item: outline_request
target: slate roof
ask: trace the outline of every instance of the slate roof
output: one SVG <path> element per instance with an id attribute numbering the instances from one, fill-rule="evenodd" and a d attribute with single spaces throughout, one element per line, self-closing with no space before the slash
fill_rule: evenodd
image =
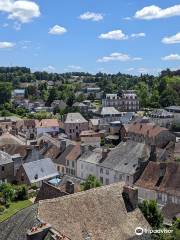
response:
<path id="1" fill-rule="evenodd" d="M 67 156 L 66 155 L 66 160 L 72 161 L 77 159 L 80 155 L 81 153 L 81 149 L 80 145 L 76 144 L 78 145 L 74 145 L 74 146 Z"/>
<path id="2" fill-rule="evenodd" d="M 0 148 L 4 150 L 2 151 L 4 151 L 11 155 L 20 154 L 20 156 L 24 158 L 27 154 L 27 146 L 25 145 L 9 144 L 6 144 L 0 147 Z"/>
<path id="3" fill-rule="evenodd" d="M 121 182 L 98 188 L 53 199 L 41 201 L 39 203 L 38 216 L 41 220 L 50 224 L 56 231 L 60 232 L 73 240 L 83 240 L 87 239 L 94 240 L 117 240 L 150 239 L 150 235 L 146 237 L 145 235 L 138 237 L 135 234 L 135 228 L 140 225 L 143 228 L 149 228 L 149 226 L 139 209 L 129 212 L 127 212 L 123 197 L 122 196 L 123 186 Z"/>
<path id="4" fill-rule="evenodd" d="M 57 158 L 53 160 L 54 162 L 54 163 L 66 166 L 66 159 L 67 155 L 71 152 L 74 147 L 74 146 L 75 145 L 71 144 L 67 146 L 65 150 L 64 150 L 62 154 L 60 154 Z"/>
<path id="5" fill-rule="evenodd" d="M 13 135 L 9 134 L 10 133 L 6 133 L 0 136 L 0 146 L 7 144 L 14 144 L 21 145 L 25 145 L 25 142 L 24 142 L 18 138 Z"/>
<path id="6" fill-rule="evenodd" d="M 13 162 L 12 159 L 12 158 L 8 153 L 1 151 L 0 152 L 0 165 L 3 165 L 8 164 Z"/>
<path id="7" fill-rule="evenodd" d="M 158 136 L 161 132 L 166 131 L 168 131 L 168 129 L 161 127 L 154 125 L 156 124 L 150 123 L 139 123 L 135 122 L 131 124 L 130 123 L 128 129 L 128 133 L 132 133 L 145 136 L 152 137 Z"/>
<path id="8" fill-rule="evenodd" d="M 55 127 L 59 127 L 59 124 L 57 119 L 43 119 L 38 123 L 37 123 L 36 127 L 47 128 Z"/>
<path id="9" fill-rule="evenodd" d="M 137 187 L 141 187 L 147 189 L 163 192 L 171 194 L 178 196 L 180 196 L 180 164 L 177 162 L 149 162 L 140 178 L 139 179 L 135 184 Z M 161 178 L 160 180 L 160 176 L 164 176 Z"/>
<path id="10" fill-rule="evenodd" d="M 28 229 L 32 228 L 34 226 L 40 222 L 37 219 L 37 210 L 38 206 L 39 205 L 35 204 L 18 212 L 18 213 L 14 215 L 7 220 L 1 223 L 0 224 L 0 239 L 3 240 L 26 240 L 27 238 L 26 234 Z"/>
<path id="11" fill-rule="evenodd" d="M 137 170 L 139 160 L 144 161 L 148 161 L 148 160 L 150 156 L 150 151 L 148 147 L 148 146 L 143 143 L 139 143 L 132 141 L 128 141 L 126 142 L 122 142 L 115 148 L 111 150 L 108 154 L 108 155 L 100 165 L 103 167 L 115 170 L 124 173 L 130 174 L 134 174 Z"/>
<path id="12" fill-rule="evenodd" d="M 102 108 L 99 113 L 103 116 L 106 115 L 120 115 L 121 113 L 113 107 L 102 107 Z"/>
<path id="13" fill-rule="evenodd" d="M 174 218 L 175 217 L 178 215 L 179 217 L 180 215 L 180 205 L 178 204 L 173 203 L 169 203 L 167 204 L 162 208 L 162 212 L 164 219 L 164 223 L 167 224 L 171 225 Z"/>
<path id="14" fill-rule="evenodd" d="M 77 113 L 68 113 L 66 119 L 65 123 L 86 123 L 87 121 L 80 113 L 76 112 Z"/>
<path id="15" fill-rule="evenodd" d="M 43 159 L 31 162 L 25 163 L 22 165 L 30 182 L 32 183 L 37 182 L 50 178 L 54 177 L 59 175 L 57 171 L 56 170 L 55 166 L 51 159 L 47 158 L 45 159 Z M 37 180 L 36 178 L 37 176 Z"/>
<path id="16" fill-rule="evenodd" d="M 151 117 L 156 118 L 172 118 L 175 116 L 173 114 L 169 112 L 164 109 L 157 109 L 153 111 L 150 113 L 150 115 Z"/>

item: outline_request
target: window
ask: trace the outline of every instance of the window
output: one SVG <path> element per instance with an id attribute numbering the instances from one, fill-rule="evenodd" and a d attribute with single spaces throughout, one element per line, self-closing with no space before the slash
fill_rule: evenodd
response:
<path id="1" fill-rule="evenodd" d="M 72 131 L 70 128 L 69 132 L 71 133 Z"/>
<path id="2" fill-rule="evenodd" d="M 100 177 L 100 180 L 103 185 L 103 177 Z"/>
<path id="3" fill-rule="evenodd" d="M 106 185 L 109 185 L 109 179 L 106 179 Z"/>
<path id="4" fill-rule="evenodd" d="M 81 164 L 81 169 L 83 169 L 83 164 Z"/>
<path id="5" fill-rule="evenodd" d="M 83 173 L 81 171 L 81 178 L 83 178 Z"/>
<path id="6" fill-rule="evenodd" d="M 1 170 L 4 171 L 5 171 L 5 167 L 3 165 Z"/>
<path id="7" fill-rule="evenodd" d="M 57 166 L 57 171 L 60 172 L 60 166 Z"/>
<path id="8" fill-rule="evenodd" d="M 103 174 L 103 168 L 100 168 L 100 174 Z"/>
<path id="9" fill-rule="evenodd" d="M 74 165 L 74 161 L 72 161 L 72 168 L 74 168 L 75 164 Z"/>
<path id="10" fill-rule="evenodd" d="M 69 160 L 67 160 L 67 166 L 69 166 Z"/>
<path id="11" fill-rule="evenodd" d="M 109 170 L 107 168 L 106 173 L 106 175 L 109 175 Z"/>
<path id="12" fill-rule="evenodd" d="M 71 175 L 74 175 L 74 171 L 75 170 L 71 169 Z"/>

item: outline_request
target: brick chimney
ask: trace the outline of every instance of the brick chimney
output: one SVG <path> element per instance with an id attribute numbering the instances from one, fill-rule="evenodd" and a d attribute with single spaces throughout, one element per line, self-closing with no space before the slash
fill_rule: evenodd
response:
<path id="1" fill-rule="evenodd" d="M 126 208 L 129 211 L 131 211 L 137 208 L 138 204 L 138 190 L 137 188 L 125 185 L 123 188 L 123 192 L 122 194 L 125 202 Z"/>
<path id="2" fill-rule="evenodd" d="M 60 145 L 60 149 L 61 153 L 65 151 L 66 147 L 66 140 L 61 140 Z"/>
<path id="3" fill-rule="evenodd" d="M 66 182 L 66 192 L 70 194 L 73 194 L 75 190 L 74 187 L 74 182 L 73 182 L 69 180 Z"/>

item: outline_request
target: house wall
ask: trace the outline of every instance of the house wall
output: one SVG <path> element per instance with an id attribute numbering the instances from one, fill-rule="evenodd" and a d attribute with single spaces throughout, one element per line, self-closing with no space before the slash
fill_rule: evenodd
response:
<path id="1" fill-rule="evenodd" d="M 70 139 L 78 139 L 81 132 L 82 131 L 88 130 L 88 122 L 83 122 L 85 123 L 66 123 L 64 124 L 65 130 L 65 132 Z"/>
<path id="2" fill-rule="evenodd" d="M 174 118 L 155 118 L 151 117 L 150 119 L 155 123 L 160 126 L 162 127 L 169 128 L 171 127 L 174 121 Z"/>
<path id="3" fill-rule="evenodd" d="M 77 162 L 75 160 L 71 160 L 70 162 L 70 160 L 66 160 L 66 174 L 72 176 L 76 176 L 77 174 Z"/>
<path id="4" fill-rule="evenodd" d="M 12 161 L 11 163 L 5 164 L 1 164 L 0 167 L 0 183 L 3 182 L 13 182 L 11 181 L 15 180 L 14 171 L 14 164 Z"/>
<path id="5" fill-rule="evenodd" d="M 48 127 L 50 128 L 37 127 L 37 135 L 44 133 L 49 133 L 54 134 L 59 133 L 59 127 Z"/>
<path id="6" fill-rule="evenodd" d="M 77 177 L 85 180 L 90 174 L 96 176 L 98 179 L 98 169 L 96 164 L 90 163 L 85 161 L 79 160 L 77 160 Z"/>
<path id="7" fill-rule="evenodd" d="M 93 175 L 97 177 L 102 183 L 104 185 L 106 185 L 121 181 L 123 181 L 127 184 L 131 186 L 133 185 L 134 181 L 134 176 L 129 174 L 128 174 L 113 170 L 114 169 L 105 168 L 97 164 L 90 163 L 82 160 L 77 160 L 77 177 L 85 180 L 89 175 Z"/>
<path id="8" fill-rule="evenodd" d="M 25 184 L 30 185 L 31 184 L 29 180 L 23 167 L 22 165 L 17 172 L 16 174 L 16 178 L 17 182 L 21 184 Z"/>
<path id="9" fill-rule="evenodd" d="M 171 194 L 168 194 L 164 192 L 161 192 L 148 189 L 140 187 L 136 187 L 138 188 L 138 201 L 141 202 L 144 200 L 153 200 L 157 201 L 157 202 L 159 206 L 163 206 L 167 204 L 167 203 L 171 203 L 180 204 L 180 196 L 175 195 Z"/>

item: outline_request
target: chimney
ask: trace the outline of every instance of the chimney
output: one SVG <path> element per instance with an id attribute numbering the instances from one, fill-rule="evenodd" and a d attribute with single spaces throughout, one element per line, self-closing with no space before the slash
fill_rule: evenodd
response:
<path id="1" fill-rule="evenodd" d="M 40 223 L 40 224 L 36 226 L 31 228 L 31 229 L 27 231 L 27 240 L 43 240 L 47 234 L 50 229 L 51 229 L 51 225 L 44 223 Z"/>
<path id="2" fill-rule="evenodd" d="M 66 147 L 66 140 L 61 140 L 60 145 L 60 151 L 61 153 L 65 151 Z"/>
<path id="3" fill-rule="evenodd" d="M 150 156 L 149 160 L 152 161 L 156 162 L 157 160 L 157 154 L 156 149 L 156 145 L 151 145 L 150 148 Z"/>
<path id="4" fill-rule="evenodd" d="M 74 192 L 74 183 L 72 181 L 68 180 L 66 183 L 66 192 L 70 194 L 73 194 Z"/>
<path id="5" fill-rule="evenodd" d="M 125 185 L 123 188 L 123 193 L 122 193 L 124 201 L 125 201 L 125 203 L 127 211 L 132 211 L 137 208 L 138 204 L 138 190 L 137 188 Z"/>
<path id="6" fill-rule="evenodd" d="M 82 154 L 88 151 L 89 150 L 89 146 L 84 144 L 81 144 L 80 148 L 81 146 L 81 154 Z"/>
<path id="7" fill-rule="evenodd" d="M 108 150 L 108 149 L 103 148 L 102 151 L 102 160 L 104 160 L 107 156 L 109 151 Z"/>

